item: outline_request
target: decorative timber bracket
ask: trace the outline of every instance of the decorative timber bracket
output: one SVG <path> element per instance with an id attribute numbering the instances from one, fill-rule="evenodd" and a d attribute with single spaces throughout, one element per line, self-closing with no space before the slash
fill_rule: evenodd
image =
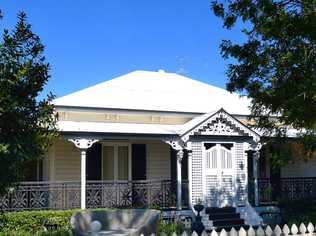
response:
<path id="1" fill-rule="evenodd" d="M 82 150 L 85 150 L 89 148 L 95 143 L 99 141 L 100 140 L 94 139 L 87 139 L 83 138 L 79 138 L 77 139 L 67 139 L 71 142 L 75 144 L 74 145 L 78 148 Z"/>
<path id="2" fill-rule="evenodd" d="M 176 150 L 177 154 L 177 158 L 180 162 L 182 161 L 184 149 L 187 149 L 187 145 L 181 140 L 163 140 L 164 142 L 168 144 L 175 150 Z"/>
<path id="3" fill-rule="evenodd" d="M 254 152 L 254 153 L 253 157 L 257 159 L 257 161 L 260 157 L 260 151 L 265 143 L 262 144 L 261 142 L 250 142 L 252 143 L 248 143 L 248 145 L 247 150 L 250 151 Z"/>
<path id="4" fill-rule="evenodd" d="M 173 149 L 178 151 L 184 149 L 185 149 L 186 145 L 185 144 L 182 140 L 162 140 L 166 143 L 170 145 Z"/>

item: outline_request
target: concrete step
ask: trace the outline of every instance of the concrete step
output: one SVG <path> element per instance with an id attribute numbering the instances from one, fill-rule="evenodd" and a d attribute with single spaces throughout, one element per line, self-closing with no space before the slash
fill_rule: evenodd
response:
<path id="1" fill-rule="evenodd" d="M 231 213 L 236 213 L 236 208 L 234 207 L 225 207 L 221 208 L 213 207 L 208 207 L 205 209 L 205 213 L 208 214 L 216 214 Z"/>
<path id="2" fill-rule="evenodd" d="M 244 225 L 244 220 L 240 218 L 236 218 L 230 219 L 229 218 L 225 219 L 213 220 L 213 226 L 219 226 L 236 225 Z"/>
<path id="3" fill-rule="evenodd" d="M 241 228 L 239 227 L 249 228 L 249 226 L 245 225 L 244 219 L 241 218 L 239 212 L 238 214 L 235 207 L 225 207 L 221 208 L 209 207 L 205 209 L 205 213 L 209 215 L 208 219 L 212 222 L 212 226 L 216 228 L 215 229 L 220 231 L 222 229 L 229 230 L 233 227 L 237 229 Z"/>
<path id="4" fill-rule="evenodd" d="M 246 230 L 247 230 L 251 227 L 249 225 L 243 224 L 241 225 L 233 225 L 219 226 L 215 227 L 215 229 L 218 233 L 219 232 L 223 229 L 228 232 L 234 227 L 237 231 L 242 227 Z"/>
<path id="5" fill-rule="evenodd" d="M 238 213 L 219 213 L 215 214 L 209 214 L 209 219 L 212 220 L 227 219 L 240 218 L 240 214 Z"/>

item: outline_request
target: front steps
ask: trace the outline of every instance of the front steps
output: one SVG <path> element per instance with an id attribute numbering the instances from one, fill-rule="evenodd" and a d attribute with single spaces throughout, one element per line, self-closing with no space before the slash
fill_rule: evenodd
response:
<path id="1" fill-rule="evenodd" d="M 246 222 L 241 218 L 239 212 L 238 214 L 235 207 L 227 207 L 219 208 L 211 207 L 207 207 L 205 210 L 205 215 L 209 216 L 208 217 L 210 227 L 205 227 L 209 230 L 214 229 L 217 231 L 224 229 L 228 231 L 233 227 L 236 229 L 240 229 L 238 228 L 242 227 L 246 229 L 250 227 L 244 223 Z"/>

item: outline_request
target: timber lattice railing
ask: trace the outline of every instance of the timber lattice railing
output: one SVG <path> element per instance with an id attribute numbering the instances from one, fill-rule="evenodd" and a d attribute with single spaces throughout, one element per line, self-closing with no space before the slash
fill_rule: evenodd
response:
<path id="1" fill-rule="evenodd" d="M 290 235 L 305 236 L 316 236 L 315 227 L 311 222 L 306 225 L 302 223 L 298 227 L 295 223 L 289 227 L 286 223 L 282 228 L 278 225 L 272 228 L 269 226 L 252 227 L 245 229 L 242 227 L 239 229 L 232 228 L 229 232 L 223 229 L 219 232 L 215 230 L 208 231 L 204 231 L 201 236 L 208 236 L 206 235 L 213 236 L 286 236 Z M 199 236 L 196 232 L 191 233 L 185 232 L 178 234 L 174 232 L 174 233 L 168 235 L 175 236 Z M 167 236 L 164 232 L 158 235 L 161 236 Z M 150 236 L 155 236 L 155 234 L 151 234 Z M 146 235 L 140 235 L 143 236 L 148 236 Z"/>
<path id="2" fill-rule="evenodd" d="M 142 180 L 138 181 L 87 181 L 86 188 L 86 204 L 87 208 L 141 208 L 145 207 L 162 208 L 167 208 L 176 205 L 176 182 L 169 180 Z M 0 198 L 0 211 L 6 211 L 37 210 L 52 209 L 69 209 L 80 208 L 80 181 L 62 181 L 57 182 L 23 182 L 10 189 L 6 195 Z M 187 181 L 183 181 L 182 189 L 185 197 L 188 190 Z M 182 200 L 187 203 L 187 198 Z"/>

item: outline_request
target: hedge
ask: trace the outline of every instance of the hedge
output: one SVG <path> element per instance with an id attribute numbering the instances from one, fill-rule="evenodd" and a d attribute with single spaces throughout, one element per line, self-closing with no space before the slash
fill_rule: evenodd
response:
<path id="1" fill-rule="evenodd" d="M 44 231 L 40 231 L 35 233 L 25 232 L 18 232 L 16 231 L 8 233 L 9 232 L 5 233 L 0 232 L 0 236 L 71 236 L 73 235 L 71 231 L 67 230 L 59 230 L 52 232 Z"/>
<path id="2" fill-rule="evenodd" d="M 27 235 L 28 232 L 31 235 L 66 235 L 71 232 L 70 219 L 73 213 L 79 210 L 55 210 L 57 211 L 49 210 L 43 211 L 30 211 L 16 212 L 0 213 L 0 236 L 9 235 Z M 48 232 L 52 229 L 54 232 L 54 234 Z"/>
<path id="3" fill-rule="evenodd" d="M 283 214 L 284 220 L 287 224 L 298 224 L 302 222 L 306 223 L 311 222 L 316 222 L 316 199 L 314 198 L 309 198 L 311 199 L 288 200 L 280 200 L 279 203 L 279 207 L 280 207 Z"/>

